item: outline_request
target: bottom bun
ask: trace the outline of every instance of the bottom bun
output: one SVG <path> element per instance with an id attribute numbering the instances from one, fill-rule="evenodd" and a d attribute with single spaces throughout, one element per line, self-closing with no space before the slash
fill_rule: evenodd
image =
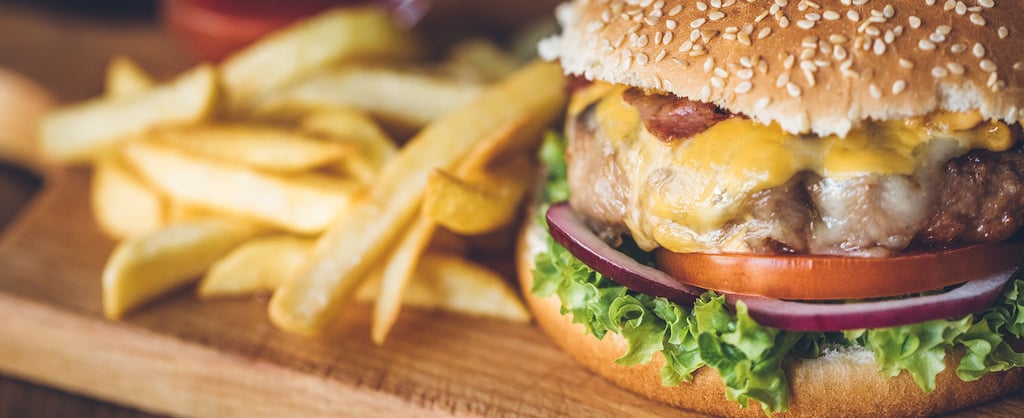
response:
<path id="1" fill-rule="evenodd" d="M 937 389 L 927 395 L 906 372 L 892 378 L 886 378 L 880 374 L 872 353 L 864 348 L 829 352 L 817 359 L 788 361 L 784 366 L 790 385 L 790 411 L 776 416 L 811 416 L 815 417 L 866 416 L 923 416 L 939 414 L 987 402 L 1024 387 L 1024 368 L 986 374 L 982 379 L 966 383 L 956 376 L 955 369 L 961 355 L 955 353 L 946 357 L 947 368 L 937 376 Z M 764 417 L 766 413 L 752 400 L 749 408 L 741 408 L 737 402 L 725 399 L 726 389 L 717 371 L 709 367 L 700 368 L 693 375 L 693 380 L 674 387 L 662 386 L 659 371 L 664 361 L 659 352 L 647 365 L 623 366 L 614 362 L 627 351 L 626 341 L 617 334 L 610 332 L 600 340 L 585 331 L 582 325 L 572 323 L 570 315 L 561 315 L 559 297 L 539 298 L 531 294 L 533 259 L 546 245 L 545 231 L 529 221 L 519 240 L 517 259 L 521 288 L 538 323 L 554 342 L 583 365 L 617 385 L 652 399 L 690 410 L 722 416 Z"/>

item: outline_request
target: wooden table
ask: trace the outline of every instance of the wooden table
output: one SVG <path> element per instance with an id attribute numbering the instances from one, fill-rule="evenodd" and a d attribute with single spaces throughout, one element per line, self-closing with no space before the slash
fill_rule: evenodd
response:
<path id="1" fill-rule="evenodd" d="M 195 334 L 189 329 L 198 323 L 165 324 L 160 321 L 175 312 L 204 312 L 216 309 L 228 318 L 257 324 L 256 335 L 239 337 L 260 340 L 259 348 L 275 353 L 275 358 L 256 367 L 286 366 L 307 374 L 356 383 L 357 389 L 382 391 L 393 398 L 391 408 L 410 407 L 419 413 L 500 414 L 518 406 L 522 415 L 691 415 L 616 389 L 581 368 L 553 346 L 532 326 L 514 326 L 441 314 L 414 314 L 411 320 L 399 321 L 394 345 L 380 349 L 373 348 L 367 338 L 367 310 L 356 310 L 354 321 L 342 327 L 352 338 L 319 341 L 305 346 L 294 337 L 279 334 L 261 318 L 261 301 L 235 301 L 213 309 L 185 295 L 128 319 L 123 334 L 152 338 L 154 333 L 165 333 L 167 342 L 187 348 L 235 331 L 230 327 L 215 328 L 212 334 Z M 84 99 L 100 93 L 105 65 L 115 52 L 130 55 L 159 77 L 169 77 L 193 63 L 169 38 L 154 19 L 83 17 L 18 3 L 0 2 L 0 66 L 19 71 L 50 87 L 64 102 Z M 152 416 L 144 412 L 91 399 L 12 378 L 0 376 L 0 416 L 39 417 L 88 416 L 115 417 Z M 513 362 L 487 350 L 509 350 L 539 363 L 516 366 L 526 370 L 505 376 L 485 377 L 478 388 L 451 379 L 467 377 L 456 356 L 437 356 L 446 350 L 461 351 L 462 342 L 451 343 L 444 338 L 462 338 L 472 347 L 467 356 L 493 362 Z M 98 319 L 98 274 L 95 283 L 66 290 L 87 296 L 85 300 L 61 295 L 57 301 L 84 314 L 79 326 L 94 326 L 101 333 L 117 328 L 117 324 Z M 0 219 L 23 199 L 33 184 L 21 174 L 0 172 Z M 967 412 L 963 416 L 1008 416 L 1024 412 L 1024 398 L 1019 395 Z M 99 238 L 94 226 L 87 226 L 84 239 L 99 246 L 68 262 L 95 269 L 112 244 Z M 58 197 L 59 206 L 83 205 L 87 172 L 71 171 L 72 184 Z M 70 217 L 52 227 L 33 225 L 29 230 L 41 233 L 88 223 L 88 213 L 49 211 Z M 381 367 L 381 372 L 367 373 L 355 365 L 339 361 L 337 350 L 351 350 L 354 360 Z M 264 354 L 250 351 L 254 345 L 223 346 L 228 355 L 245 360 Z M 450 369 L 454 376 L 440 383 L 424 380 Z M 65 387 L 76 387 L 60 375 L 43 379 Z M 531 399 L 537 396 L 560 400 L 540 407 Z M 27 299 L 46 288 L 29 286 L 22 290 Z M 107 396 L 131 402 L 123 391 Z M 322 358 L 337 362 L 335 367 L 323 367 Z M 435 358 L 410 358 L 402 351 Z M 27 258 L 36 256 L 32 252 L 15 252 Z M 63 314 L 43 307 L 37 312 Z M 321 360 L 306 361 L 311 352 Z M 68 272 L 58 266 L 55 272 Z"/>

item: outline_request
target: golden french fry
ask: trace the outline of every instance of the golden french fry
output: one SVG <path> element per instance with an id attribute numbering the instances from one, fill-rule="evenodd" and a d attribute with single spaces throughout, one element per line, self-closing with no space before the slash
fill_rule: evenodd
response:
<path id="1" fill-rule="evenodd" d="M 132 238 L 157 230 L 164 224 L 166 207 L 165 199 L 155 190 L 146 184 L 128 167 L 124 163 L 115 152 L 100 159 L 95 166 L 91 188 L 91 205 L 94 217 L 102 230 L 109 236 L 120 239 Z"/>
<path id="2" fill-rule="evenodd" d="M 415 278 L 409 282 L 408 287 L 402 296 L 402 302 L 410 306 L 428 309 L 437 309 L 477 316 L 498 318 L 518 322 L 529 322 L 530 315 L 514 290 L 500 275 L 484 267 L 460 257 L 435 253 L 426 253 L 421 258 L 415 273 Z M 357 300 L 366 302 L 380 299 L 377 292 L 380 288 L 375 281 L 369 281 L 358 291 Z"/>
<path id="3" fill-rule="evenodd" d="M 519 206 L 528 187 L 531 169 L 528 161 L 521 159 L 510 164 L 504 164 L 492 172 L 467 176 L 461 178 L 441 170 L 435 170 L 430 176 L 421 211 L 432 220 L 452 231 L 466 235 L 476 235 L 494 231 L 514 221 L 518 213 Z"/>
<path id="4" fill-rule="evenodd" d="M 372 340 L 378 345 L 382 345 L 398 317 L 406 288 L 413 276 L 417 265 L 420 261 L 420 257 L 426 248 L 436 227 L 434 222 L 428 218 L 421 215 L 416 218 L 411 227 L 406 230 L 391 255 L 382 271 L 379 297 L 375 303 L 371 331 Z"/>
<path id="5" fill-rule="evenodd" d="M 451 48 L 448 54 L 448 59 L 456 64 L 466 66 L 487 80 L 499 80 L 513 73 L 522 63 L 509 52 L 499 47 L 492 41 L 480 38 L 475 38 L 459 42 Z"/>
<path id="6" fill-rule="evenodd" d="M 537 135 L 537 132 L 507 132 L 502 129 L 518 122 L 526 115 L 536 119 L 538 125 L 546 125 L 557 117 L 566 100 L 561 71 L 555 63 L 536 63 L 528 66 L 483 93 L 471 103 L 428 126 L 400 150 L 397 156 L 389 161 L 366 199 L 358 201 L 321 236 L 310 260 L 298 273 L 275 292 L 269 307 L 272 323 L 285 330 L 303 334 L 318 334 L 344 303 L 350 299 L 371 268 L 379 262 L 389 243 L 411 222 L 422 199 L 429 172 L 436 168 L 451 168 L 478 143 L 516 141 L 518 135 Z"/>
<path id="7" fill-rule="evenodd" d="M 310 170 L 339 162 L 356 151 L 356 147 L 343 144 L 328 142 L 288 129 L 250 124 L 215 124 L 164 129 L 148 133 L 149 137 L 160 141 L 166 145 L 181 149 L 197 155 L 267 171 L 281 173 L 293 173 Z"/>
<path id="8" fill-rule="evenodd" d="M 201 65 L 168 83 L 148 90 L 144 92 L 123 97 L 101 98 L 63 108 L 47 115 L 41 123 L 40 138 L 43 151 L 50 158 L 65 162 L 82 162 L 94 157 L 110 146 L 129 136 L 141 133 L 154 127 L 194 123 L 205 119 L 213 110 L 217 89 L 216 73 L 209 65 Z"/>
<path id="9" fill-rule="evenodd" d="M 313 240 L 289 236 L 273 236 L 254 239 L 240 245 L 214 264 L 202 279 L 197 290 L 199 296 L 205 298 L 228 296 L 241 296 L 255 293 L 272 291 L 278 287 L 282 281 L 304 262 L 313 246 Z"/>
<path id="10" fill-rule="evenodd" d="M 415 43 L 408 32 L 400 28 L 387 12 L 378 8 L 357 8 L 350 7 L 331 10 L 283 29 L 228 57 L 220 67 L 229 109 L 242 109 L 260 96 L 329 65 L 345 59 L 409 57 L 416 54 Z"/>
<path id="11" fill-rule="evenodd" d="M 309 133 L 327 136 L 343 143 L 356 145 L 360 151 L 343 160 L 341 166 L 343 171 L 363 181 L 369 182 L 376 176 L 387 161 L 394 157 L 397 151 L 395 143 L 366 113 L 352 108 L 334 108 L 317 111 L 304 118 L 301 122 L 301 129 Z"/>
<path id="12" fill-rule="evenodd" d="M 354 107 L 365 111 L 381 119 L 401 125 L 419 128 L 467 104 L 480 94 L 482 87 L 476 84 L 456 81 L 419 72 L 382 68 L 349 67 L 311 77 L 294 85 L 265 96 L 257 105 L 257 114 L 273 114 L 285 109 L 314 109 L 327 107 Z"/>
<path id="13" fill-rule="evenodd" d="M 174 200 L 170 200 L 167 205 L 166 214 L 166 223 L 171 224 L 176 223 L 191 222 L 215 218 L 231 218 L 235 216 L 207 208 L 196 205 Z"/>
<path id="14" fill-rule="evenodd" d="M 126 56 L 122 55 L 116 55 L 111 61 L 108 66 L 106 76 L 106 95 L 109 97 L 125 97 L 145 91 L 151 88 L 156 84 L 152 77 L 144 70 L 140 67 L 138 63 Z"/>
<path id="15" fill-rule="evenodd" d="M 456 232 L 469 231 L 480 233 L 492 231 L 512 222 L 516 216 L 518 205 L 526 190 L 529 176 L 521 174 L 534 171 L 526 158 L 522 157 L 500 166 L 495 179 L 473 185 L 453 179 L 438 188 L 434 174 L 444 172 L 440 170 L 432 171 L 425 193 L 422 212 L 407 231 L 388 260 L 381 276 L 380 295 L 375 306 L 371 334 L 373 341 L 380 346 L 395 323 L 401 308 L 401 302 L 419 257 L 426 248 L 440 218 L 446 226 L 457 225 Z M 469 159 L 459 163 L 456 171 L 466 177 L 483 168 L 484 161 Z M 513 136 L 520 133 L 527 121 L 521 118 L 500 130 L 498 136 Z M 491 147 L 484 140 L 477 147 Z M 485 191 L 487 185 L 494 189 Z"/>
<path id="16" fill-rule="evenodd" d="M 126 160 L 150 183 L 172 198 L 181 202 L 260 221 L 298 234 L 315 234 L 324 230 L 337 216 L 345 211 L 358 187 L 355 183 L 312 176 L 283 176 L 266 173 L 243 167 L 201 158 L 161 144 L 142 141 L 126 144 L 123 151 Z"/>
<path id="17" fill-rule="evenodd" d="M 237 245 L 259 233 L 259 229 L 248 223 L 230 220 L 209 220 L 193 223 L 171 225 L 140 237 L 122 242 L 113 252 L 104 269 L 102 277 L 103 306 L 105 315 L 112 319 L 119 319 L 128 311 L 142 304 L 198 279 L 202 272 Z"/>

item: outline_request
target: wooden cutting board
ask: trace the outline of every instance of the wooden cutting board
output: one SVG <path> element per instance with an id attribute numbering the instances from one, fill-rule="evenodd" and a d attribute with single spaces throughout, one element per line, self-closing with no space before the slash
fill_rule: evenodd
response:
<path id="1" fill-rule="evenodd" d="M 0 237 L 0 324 L 0 372 L 153 412 L 194 416 L 386 415 L 391 416 L 479 415 L 492 416 L 695 416 L 642 398 L 612 386 L 579 366 L 550 343 L 535 326 L 406 309 L 385 346 L 375 347 L 369 339 L 369 306 L 351 306 L 325 336 L 318 338 L 293 337 L 277 330 L 266 320 L 266 300 L 250 299 L 202 302 L 185 290 L 115 323 L 102 318 L 100 302 L 100 272 L 113 243 L 95 228 L 88 205 L 89 172 L 73 168 L 51 175 L 42 191 Z M 963 413 L 967 416 L 1004 416 L 1024 413 L 1024 396 L 1018 395 Z"/>
<path id="2" fill-rule="evenodd" d="M 124 322 L 110 322 L 101 317 L 99 273 L 113 245 L 92 223 L 88 202 L 88 173 L 82 169 L 59 172 L 19 218 L 0 237 L 0 353 L 0 372 L 150 411 L 180 415 L 223 416 L 361 415 L 467 415 L 578 416 L 673 414 L 680 412 L 622 391 L 581 368 L 544 338 L 534 326 L 407 309 L 384 347 L 375 347 L 369 339 L 369 307 L 353 305 L 324 337 L 309 339 L 288 335 L 275 329 L 266 318 L 265 299 L 201 302 L 186 290 L 129 316 Z"/>

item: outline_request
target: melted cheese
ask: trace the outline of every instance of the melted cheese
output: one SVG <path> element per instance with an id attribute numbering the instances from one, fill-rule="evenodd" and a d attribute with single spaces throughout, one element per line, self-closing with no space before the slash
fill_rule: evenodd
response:
<path id="1" fill-rule="evenodd" d="M 1007 125 L 999 122 L 985 122 L 969 113 L 942 113 L 905 121 L 873 122 L 852 131 L 845 137 L 813 137 L 787 134 L 777 125 L 763 125 L 749 119 L 733 118 L 721 122 L 687 140 L 660 141 L 644 129 L 637 110 L 622 99 L 624 87 L 596 84 L 581 92 L 569 109 L 574 115 L 596 100 L 596 118 L 601 122 L 606 135 L 614 141 L 623 161 L 630 161 L 625 172 L 633 186 L 626 223 L 642 248 L 662 246 L 677 252 L 700 251 L 719 246 L 733 234 L 722 230 L 739 217 L 747 198 L 754 193 L 782 185 L 799 172 L 813 172 L 823 177 L 845 179 L 874 174 L 911 176 L 928 162 L 928 147 L 934 143 L 955 144 L 957 156 L 971 149 L 1007 150 L 1015 141 Z M 659 218 L 674 221 L 649 224 Z M 637 231 L 652 231 L 649 236 Z"/>

